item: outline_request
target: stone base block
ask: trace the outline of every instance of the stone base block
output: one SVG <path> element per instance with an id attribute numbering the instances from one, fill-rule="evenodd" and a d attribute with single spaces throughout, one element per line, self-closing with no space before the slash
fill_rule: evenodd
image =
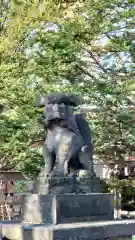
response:
<path id="1" fill-rule="evenodd" d="M 23 216 L 23 221 L 28 223 L 35 224 L 51 224 L 70 223 L 100 220 L 109 220 L 113 219 L 114 212 L 113 207 L 113 195 L 109 194 L 97 194 L 92 193 L 90 194 L 69 194 L 63 195 L 65 194 L 59 195 L 41 195 L 33 194 L 29 196 L 25 197 L 24 203 Z"/>
<path id="2" fill-rule="evenodd" d="M 121 221 L 114 221 L 87 223 L 65 224 L 55 225 L 48 227 L 47 226 L 35 225 L 11 224 L 13 223 L 7 224 L 0 222 L 0 234 L 1 240 L 4 236 L 8 238 L 6 239 L 15 240 L 72 240 L 126 240 L 130 240 L 132 239 L 132 235 L 135 235 L 135 220 L 129 220 L 123 221 L 119 220 Z"/>
<path id="3" fill-rule="evenodd" d="M 77 193 L 75 194 L 82 193 L 90 193 L 95 192 L 97 193 L 102 192 L 101 186 L 100 183 L 100 179 L 95 177 L 96 178 L 91 178 L 90 176 L 80 177 L 75 176 L 61 177 L 44 177 L 43 173 L 41 171 L 41 173 L 37 179 L 34 186 L 33 193 L 42 194 L 64 194 Z"/>

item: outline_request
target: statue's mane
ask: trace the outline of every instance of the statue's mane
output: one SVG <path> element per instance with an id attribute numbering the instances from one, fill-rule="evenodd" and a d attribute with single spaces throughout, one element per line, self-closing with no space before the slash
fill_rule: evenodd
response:
<path id="1" fill-rule="evenodd" d="M 76 107 L 77 106 L 81 104 L 82 104 L 82 100 L 77 96 L 72 94 L 62 93 L 53 93 L 51 94 L 50 94 L 46 96 L 42 96 L 38 95 L 36 98 L 36 106 L 39 107 L 43 107 L 49 104 L 59 104 L 57 105 L 63 104 Z"/>

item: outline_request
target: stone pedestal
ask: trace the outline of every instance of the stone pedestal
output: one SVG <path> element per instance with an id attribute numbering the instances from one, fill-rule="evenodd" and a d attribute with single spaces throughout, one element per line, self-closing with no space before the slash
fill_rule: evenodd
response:
<path id="1" fill-rule="evenodd" d="M 99 193 L 101 190 L 100 184 L 100 180 L 96 178 L 91 177 L 89 174 L 84 176 L 79 175 L 75 174 L 74 176 L 62 177 L 55 177 L 45 178 L 41 171 L 35 186 L 34 193 L 24 198 L 23 215 L 23 224 L 26 225 L 41 226 L 46 230 L 45 236 L 41 238 L 48 240 L 67 239 L 84 239 L 88 240 L 92 237 L 87 234 L 87 229 L 83 230 L 83 226 L 88 222 L 97 221 L 113 220 L 114 213 L 113 200 L 113 194 L 107 194 Z M 59 227 L 61 228 L 61 226 L 65 227 L 58 234 L 54 234 L 55 230 L 54 229 Z M 84 234 L 81 234 L 76 230 L 75 225 L 79 224 L 82 233 Z M 73 229 L 69 233 L 68 238 L 65 234 L 65 229 L 69 229 L 67 228 Z M 38 235 L 34 239 L 39 239 Z M 58 229 L 56 229 L 57 233 Z"/>
<path id="2" fill-rule="evenodd" d="M 69 194 L 73 193 L 77 194 L 82 193 L 84 194 L 93 192 L 98 193 L 102 192 L 101 186 L 100 183 L 100 179 L 95 177 L 91 176 L 88 174 L 85 176 L 80 176 L 76 174 L 76 175 L 65 177 L 54 176 L 50 177 L 44 177 L 44 173 L 42 171 L 36 180 L 33 191 L 33 193 L 46 194 Z"/>
<path id="3" fill-rule="evenodd" d="M 25 223 L 36 224 L 56 224 L 69 223 L 82 222 L 105 220 L 113 220 L 113 195 L 109 194 L 102 194 L 92 193 L 90 194 L 79 194 L 45 195 L 41 195 L 33 194 L 25 198 L 25 202 L 23 212 L 23 220 Z"/>

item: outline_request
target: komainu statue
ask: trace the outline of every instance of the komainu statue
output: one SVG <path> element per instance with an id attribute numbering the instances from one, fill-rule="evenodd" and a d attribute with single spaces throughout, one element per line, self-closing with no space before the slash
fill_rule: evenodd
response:
<path id="1" fill-rule="evenodd" d="M 84 114 L 74 114 L 74 107 L 78 106 L 81 102 L 79 98 L 73 95 L 69 95 L 64 93 L 56 93 L 43 97 L 38 97 L 36 100 L 36 106 L 40 107 L 44 107 L 44 111 L 42 121 L 42 123 L 47 132 L 46 139 L 44 145 L 44 156 L 45 166 L 42 172 L 42 180 L 51 179 L 51 185 L 53 185 L 52 180 L 57 179 L 56 181 L 64 179 L 63 181 L 67 181 L 72 178 L 73 179 L 78 175 L 79 171 L 86 172 L 91 180 L 94 176 L 93 164 L 92 151 L 92 147 L 90 131 L 89 126 L 83 115 Z M 46 193 L 49 193 L 49 190 L 45 190 Z M 64 190 L 69 192 L 74 190 Z"/>

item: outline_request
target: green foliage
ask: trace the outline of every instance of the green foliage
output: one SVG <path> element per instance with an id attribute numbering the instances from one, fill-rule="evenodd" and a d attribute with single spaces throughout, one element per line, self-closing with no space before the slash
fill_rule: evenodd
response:
<path id="1" fill-rule="evenodd" d="M 0 103 L 4 104 L 7 110 L 1 114 L 0 125 L 0 133 L 1 139 L 0 150 L 12 163 L 15 169 L 20 169 L 29 177 L 36 174 L 39 170 L 43 162 L 42 152 L 40 150 L 42 143 L 41 139 L 44 133 L 36 120 L 41 112 L 34 107 L 34 100 L 36 93 L 47 93 L 55 91 L 74 92 L 79 94 L 84 97 L 84 102 L 92 105 L 96 105 L 96 110 L 86 114 L 91 126 L 95 154 L 102 160 L 109 164 L 109 161 L 120 162 L 124 161 L 125 156 L 134 154 L 135 127 L 134 114 L 134 109 L 130 109 L 134 104 L 134 76 L 133 72 L 134 60 L 134 34 L 130 31 L 134 26 L 134 3 L 130 1 L 113 0 L 109 1 L 102 0 L 68 1 L 4 1 L 0 7 L 3 13 L 0 28 L 1 33 L 0 40 L 0 54 L 1 58 L 0 73 Z M 121 56 L 121 52 L 128 53 L 127 59 L 131 59 L 127 67 Z M 125 29 L 121 22 L 121 21 L 125 21 Z M 102 37 L 102 42 L 98 41 L 99 37 Z M 115 35 L 115 30 L 119 33 Z"/>

